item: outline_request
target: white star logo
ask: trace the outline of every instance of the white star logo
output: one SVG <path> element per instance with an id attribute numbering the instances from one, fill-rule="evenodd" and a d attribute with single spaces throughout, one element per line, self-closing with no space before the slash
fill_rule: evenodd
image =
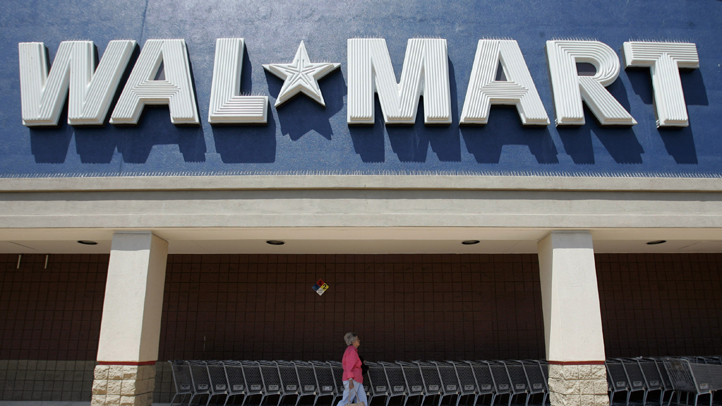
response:
<path id="1" fill-rule="evenodd" d="M 283 85 L 278 95 L 275 105 L 277 107 L 291 98 L 300 92 L 302 92 L 325 107 L 325 103 L 317 81 L 322 78 L 330 72 L 339 67 L 341 63 L 311 63 L 303 41 L 301 41 L 295 56 L 293 62 L 288 64 L 264 64 L 263 68 L 284 80 Z"/>

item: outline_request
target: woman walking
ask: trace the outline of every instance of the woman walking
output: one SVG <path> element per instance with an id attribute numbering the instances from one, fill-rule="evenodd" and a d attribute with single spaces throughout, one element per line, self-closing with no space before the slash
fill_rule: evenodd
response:
<path id="1" fill-rule="evenodd" d="M 357 334 L 353 332 L 349 332 L 344 335 L 344 340 L 348 347 L 345 351 L 342 359 L 343 373 L 342 377 L 344 388 L 343 397 L 337 406 L 344 406 L 350 403 L 356 403 L 360 402 L 368 406 L 366 395 L 363 385 L 362 368 L 362 362 L 359 357 L 357 349 L 360 345 L 360 340 Z"/>

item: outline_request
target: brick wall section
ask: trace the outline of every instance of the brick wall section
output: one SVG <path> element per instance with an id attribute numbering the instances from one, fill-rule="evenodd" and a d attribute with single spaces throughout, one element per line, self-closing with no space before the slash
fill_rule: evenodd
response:
<path id="1" fill-rule="evenodd" d="M 664 254 L 660 255 L 642 254 L 596 254 L 596 260 L 606 353 L 607 357 L 629 357 L 643 355 L 713 355 L 719 353 L 722 345 L 722 254 Z"/>
<path id="2" fill-rule="evenodd" d="M 45 269 L 45 255 L 23 255 L 17 269 L 18 255 L 0 255 L 0 359 L 61 360 L 92 360 L 96 358 L 109 255 L 49 255 L 47 269 Z"/>
<path id="3" fill-rule="evenodd" d="M 0 254 L 0 400 L 90 401 L 90 393 L 92 385 L 109 255 L 50 255 L 45 269 L 45 255 L 23 255 L 18 269 L 18 255 Z"/>
<path id="4" fill-rule="evenodd" d="M 93 382 L 93 372 L 96 362 L 92 360 L 88 361 L 81 360 L 77 361 L 35 360 L 0 360 L 0 400 L 9 401 L 91 401 L 91 390 Z"/>
<path id="5" fill-rule="evenodd" d="M 353 328 L 362 338 L 361 354 L 371 360 L 488 358 L 544 358 L 544 346 L 537 255 L 170 255 L 168 265 L 161 338 L 160 359 L 338 359 L 343 350 L 342 333 Z M 90 400 L 108 260 L 108 255 L 49 255 L 48 268 L 44 269 L 45 255 L 24 255 L 17 270 L 17 255 L 0 254 L 0 400 Z M 721 254 L 660 255 L 621 255 L 603 254 L 596 257 L 607 356 L 711 354 L 722 348 L 720 321 L 722 305 Z M 157 366 L 155 402 L 169 402 L 172 389 L 169 367 L 163 361 Z M 331 286 L 325 295 L 319 298 L 310 287 L 320 277 Z"/>
<path id="6" fill-rule="evenodd" d="M 536 255 L 177 255 L 169 256 L 159 359 L 270 359 L 339 360 L 345 348 L 343 333 L 355 330 L 362 339 L 361 355 L 370 360 L 457 359 L 511 359 L 544 358 L 544 341 L 538 266 Z M 173 389 L 169 383 L 161 383 L 168 371 L 159 371 L 156 401 L 169 401 Z M 331 288 L 319 297 L 310 287 L 321 277 Z"/>
<path id="7" fill-rule="evenodd" d="M 343 333 L 354 330 L 362 337 L 361 353 L 369 360 L 423 359 L 511 358 L 519 359 L 544 357 L 544 343 L 538 266 L 534 255 L 235 255 L 180 255 L 169 257 L 161 336 L 160 359 L 338 359 L 344 351 Z M 323 296 L 318 296 L 310 287 L 320 278 L 331 286 Z"/>

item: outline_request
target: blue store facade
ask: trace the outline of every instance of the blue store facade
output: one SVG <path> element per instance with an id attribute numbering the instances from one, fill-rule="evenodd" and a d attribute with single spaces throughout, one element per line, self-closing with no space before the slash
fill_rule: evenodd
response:
<path id="1" fill-rule="evenodd" d="M 170 359 L 333 359 L 345 330 L 361 330 L 369 359 L 545 358 L 556 368 L 598 367 L 606 357 L 719 353 L 719 254 L 722 249 L 722 46 L 720 1 L 496 2 L 355 2 L 52 1 L 0 4 L 0 56 L 0 263 L 0 319 L 6 322 L 0 353 L 1 400 L 92 401 L 96 404 L 144 404 L 169 401 L 169 369 L 156 362 Z M 109 369 L 135 367 L 130 382 L 155 381 L 132 394 L 111 393 Z M 310 288 L 320 277 L 331 287 L 322 297 Z M 588 402 L 580 397 L 567 400 L 560 391 L 551 403 Z M 603 394 L 592 392 L 595 404 L 604 404 Z"/>

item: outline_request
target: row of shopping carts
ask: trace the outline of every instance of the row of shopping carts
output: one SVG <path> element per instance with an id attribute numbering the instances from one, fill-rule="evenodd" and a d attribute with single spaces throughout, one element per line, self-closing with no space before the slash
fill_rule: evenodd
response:
<path id="1" fill-rule="evenodd" d="M 545 361 L 457 361 L 372 362 L 366 361 L 368 382 L 364 382 L 369 404 L 375 399 L 381 398 L 385 406 L 395 399 L 403 406 L 411 400 L 420 404 L 446 401 L 458 405 L 464 400 L 463 404 L 474 405 L 484 403 L 493 405 L 499 402 L 543 405 L 547 403 L 548 366 Z M 343 387 L 342 378 L 343 370 L 340 362 L 300 361 L 176 361 L 171 362 L 176 394 L 170 403 L 174 405 L 177 398 L 182 403 L 195 404 L 203 396 L 207 405 L 212 402 L 225 405 L 230 402 L 242 405 L 267 405 L 271 403 L 271 396 L 278 405 L 308 403 L 314 406 L 322 399 L 333 405 L 342 397 Z"/>
<path id="2" fill-rule="evenodd" d="M 652 404 L 669 405 L 673 403 L 697 406 L 699 400 L 704 397 L 708 399 L 710 406 L 713 405 L 715 392 L 722 389 L 722 357 L 716 356 L 707 357 L 652 357 L 622 358 L 612 359 L 605 362 L 606 367 L 609 393 L 611 404 L 639 404 L 643 405 Z"/>
<path id="3" fill-rule="evenodd" d="M 364 387 L 367 392 L 368 406 L 376 399 L 375 404 L 387 406 L 392 402 L 401 406 L 407 406 L 408 402 L 420 405 L 441 405 L 445 401 L 450 405 L 549 405 L 548 365 L 545 361 L 531 360 L 508 361 L 462 361 L 366 362 L 369 368 Z M 176 392 L 170 404 L 209 404 L 265 405 L 334 404 L 342 397 L 343 387 L 342 378 L 343 370 L 340 362 L 300 361 L 177 361 L 170 361 Z M 722 357 L 694 357 L 668 358 L 640 357 L 610 359 L 605 362 L 607 375 L 610 403 L 621 405 L 654 405 L 687 404 L 697 406 L 699 399 L 707 395 L 712 406 L 715 392 L 722 389 Z"/>

